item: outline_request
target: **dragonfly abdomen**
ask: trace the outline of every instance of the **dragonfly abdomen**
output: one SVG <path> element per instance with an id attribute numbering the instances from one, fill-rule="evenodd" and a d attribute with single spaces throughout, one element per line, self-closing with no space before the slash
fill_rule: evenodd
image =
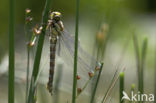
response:
<path id="1" fill-rule="evenodd" d="M 52 94 L 53 84 L 54 71 L 55 65 L 55 56 L 56 48 L 57 38 L 51 38 L 50 41 L 50 63 L 49 76 L 49 80 L 47 84 L 47 87 L 50 93 Z"/>

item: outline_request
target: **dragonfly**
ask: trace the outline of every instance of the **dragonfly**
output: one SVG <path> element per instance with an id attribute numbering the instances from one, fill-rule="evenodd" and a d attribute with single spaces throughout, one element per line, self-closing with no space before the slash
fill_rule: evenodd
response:
<path id="1" fill-rule="evenodd" d="M 66 29 L 65 30 L 64 25 L 62 21 L 61 20 L 62 14 L 60 12 L 54 11 L 55 12 L 50 12 L 49 20 L 48 21 L 46 30 L 49 38 L 50 48 L 50 60 L 49 65 L 50 63 L 49 73 L 49 77 L 47 85 L 48 92 L 52 94 L 53 88 L 54 73 L 55 69 L 55 63 L 56 55 L 60 56 L 61 57 L 65 57 L 67 51 L 70 55 L 70 59 L 67 60 L 69 64 L 73 64 L 74 50 L 74 45 L 75 41 L 74 37 L 70 35 Z M 92 56 L 84 50 L 83 49 L 80 45 L 80 41 L 78 44 L 78 68 L 82 70 L 85 72 L 93 71 L 96 67 L 100 67 L 100 65 L 98 61 Z M 36 45 L 35 44 L 36 41 L 37 35 L 34 35 L 31 40 L 29 44 L 30 44 L 30 46 Z M 38 28 L 40 29 L 34 29 L 34 32 L 36 32 L 36 34 L 40 34 L 42 27 Z M 64 52 L 65 50 L 66 52 Z"/>

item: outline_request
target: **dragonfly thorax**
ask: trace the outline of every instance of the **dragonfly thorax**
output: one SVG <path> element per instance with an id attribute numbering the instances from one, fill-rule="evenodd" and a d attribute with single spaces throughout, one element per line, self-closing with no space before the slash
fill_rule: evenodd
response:
<path id="1" fill-rule="evenodd" d="M 50 20 L 48 22 L 48 26 L 50 29 L 50 34 L 51 32 L 50 36 L 52 37 L 56 37 L 61 35 L 61 31 L 65 30 L 64 29 L 64 26 L 61 20 L 61 13 L 59 12 L 51 12 L 50 15 Z"/>

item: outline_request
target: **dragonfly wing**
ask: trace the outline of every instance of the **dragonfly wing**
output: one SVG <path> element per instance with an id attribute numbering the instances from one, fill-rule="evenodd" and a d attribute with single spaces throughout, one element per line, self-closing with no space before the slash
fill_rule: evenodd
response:
<path id="1" fill-rule="evenodd" d="M 97 62 L 94 58 L 95 57 L 93 57 L 83 50 L 81 46 L 80 47 L 80 43 L 78 43 L 78 65 L 79 63 L 78 67 L 80 67 L 82 69 L 86 69 L 88 71 L 95 69 L 95 66 Z M 70 35 L 67 31 L 64 31 L 61 36 L 61 40 L 62 44 L 60 45 L 64 45 L 67 49 L 72 57 L 73 59 L 74 55 L 74 47 L 75 41 L 74 37 Z"/>

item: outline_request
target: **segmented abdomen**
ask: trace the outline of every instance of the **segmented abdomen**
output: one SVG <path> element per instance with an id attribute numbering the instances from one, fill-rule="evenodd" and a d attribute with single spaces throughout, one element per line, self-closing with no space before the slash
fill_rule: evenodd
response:
<path id="1" fill-rule="evenodd" d="M 55 65 L 55 57 L 56 45 L 57 39 L 55 38 L 51 38 L 50 43 L 50 63 L 49 76 L 49 80 L 47 84 L 47 87 L 50 93 L 52 94 L 53 84 L 54 71 Z"/>

